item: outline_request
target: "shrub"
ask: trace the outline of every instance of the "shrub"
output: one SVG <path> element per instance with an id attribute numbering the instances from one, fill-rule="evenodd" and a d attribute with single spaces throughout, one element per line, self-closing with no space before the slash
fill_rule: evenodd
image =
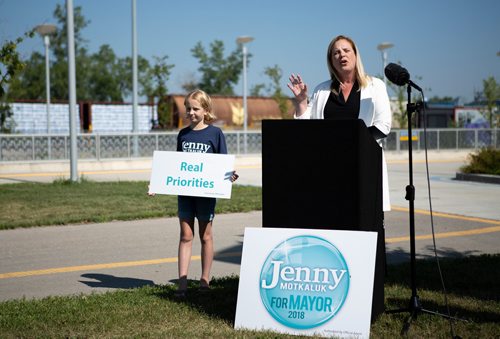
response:
<path id="1" fill-rule="evenodd" d="M 500 149 L 491 148 L 483 148 L 474 153 L 468 154 L 468 163 L 460 168 L 461 172 L 464 173 L 488 174 L 493 175 L 500 175 Z"/>

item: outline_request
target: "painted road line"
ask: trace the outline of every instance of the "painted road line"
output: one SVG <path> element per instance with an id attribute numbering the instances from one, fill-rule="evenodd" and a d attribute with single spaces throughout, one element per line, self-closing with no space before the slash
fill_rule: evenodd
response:
<path id="1" fill-rule="evenodd" d="M 453 159 L 433 160 L 429 160 L 428 162 L 431 163 L 463 163 L 465 159 L 459 158 L 461 159 Z M 387 164 L 408 164 L 409 159 L 401 159 L 395 160 L 397 159 L 390 160 L 388 159 L 386 160 Z M 417 160 L 413 159 L 413 163 L 415 164 L 424 163 L 426 162 L 425 159 L 423 159 Z"/>
<path id="2" fill-rule="evenodd" d="M 498 220 L 488 219 L 475 217 L 471 217 L 454 214 L 445 213 L 441 212 L 432 212 L 433 216 L 467 221 L 479 222 L 484 223 L 496 225 L 500 225 L 500 221 Z M 395 211 L 405 212 L 409 212 L 409 209 L 405 207 L 391 206 L 391 209 Z M 430 215 L 430 212 L 426 210 L 414 209 L 415 213 L 417 214 Z"/>
<path id="3" fill-rule="evenodd" d="M 102 264 L 86 265 L 66 267 L 55 268 L 36 270 L 20 272 L 16 272 L 0 274 L 0 279 L 21 277 L 32 276 L 45 275 L 70 272 L 90 270 L 104 269 L 111 268 L 128 267 L 148 265 L 156 264 L 169 263 L 177 262 L 177 258 L 165 258 L 161 259 L 157 259 L 136 261 L 120 262 Z M 198 260 L 202 257 L 193 257 L 194 260 Z"/>
<path id="4" fill-rule="evenodd" d="M 0 178 L 25 177 L 36 177 L 41 176 L 39 177 L 54 176 L 68 176 L 70 172 L 41 172 L 39 173 L 30 173 L 0 174 Z M 150 170 L 105 170 L 101 171 L 78 171 L 78 175 L 85 175 L 106 174 L 117 174 L 140 173 L 144 173 L 152 171 Z"/>
<path id="5" fill-rule="evenodd" d="M 177 262 L 177 257 L 173 257 L 171 258 L 167 258 L 147 260 L 137 261 L 120 262 L 101 264 L 88 265 L 64 267 L 38 270 L 16 272 L 4 273 L 0 273 L 0 279 L 17 278 L 21 277 L 45 275 L 82 271 L 114 268 L 140 266 Z M 434 234 L 436 239 L 477 235 L 500 232 L 500 226 L 493 226 L 484 228 L 450 232 Z M 399 237 L 386 238 L 386 243 L 391 244 L 401 242 L 405 242 L 410 240 L 409 236 Z M 222 254 L 216 254 L 214 259 L 225 257 L 236 257 L 241 256 L 241 252 L 229 252 Z M 432 234 L 427 234 L 425 235 L 420 235 L 415 237 L 416 240 L 425 240 L 432 239 Z M 194 261 L 201 260 L 201 256 L 192 256 L 190 260 Z"/>
<path id="6" fill-rule="evenodd" d="M 32 276 L 48 275 L 53 274 L 95 270 L 128 267 L 152 265 L 170 263 L 175 263 L 179 260 L 176 256 L 170 258 L 166 258 L 146 260 L 109 263 L 101 264 L 86 265 L 63 267 L 27 271 L 4 273 L 0 273 L 0 279 L 16 278 Z M 222 254 L 217 254 L 214 259 L 228 257 L 234 257 L 241 256 L 241 252 L 229 252 Z M 195 261 L 201 260 L 201 256 L 192 256 L 190 260 Z"/>
<path id="7" fill-rule="evenodd" d="M 466 236 L 484 234 L 491 233 L 500 232 L 500 226 L 489 227 L 485 228 L 460 231 L 441 233 L 434 234 L 436 239 Z M 385 243 L 394 243 L 406 241 L 410 240 L 410 236 L 401 237 L 387 238 Z M 415 237 L 416 240 L 423 240 L 432 239 L 432 234 L 428 234 L 426 235 L 420 235 Z"/>
<path id="8" fill-rule="evenodd" d="M 53 176 L 58 177 L 69 176 L 69 171 L 67 172 L 49 172 L 27 173 L 20 173 L 0 174 L 0 178 L 30 177 L 48 177 Z M 139 169 L 135 170 L 107 170 L 85 171 L 79 171 L 78 174 L 79 176 L 84 175 L 93 175 L 116 174 L 125 174 L 142 173 L 146 173 L 151 172 L 151 169 Z M 241 166 L 236 166 L 236 170 L 243 169 L 257 169 L 262 167 L 259 165 L 243 165 Z"/>

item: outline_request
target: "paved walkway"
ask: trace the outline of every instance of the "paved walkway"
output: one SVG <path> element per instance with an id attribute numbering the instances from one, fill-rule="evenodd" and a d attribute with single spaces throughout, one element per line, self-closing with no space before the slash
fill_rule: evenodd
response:
<path id="1" fill-rule="evenodd" d="M 176 218 L 161 218 L 147 220 L 64 226 L 56 226 L 0 231 L 0 301 L 24 297 L 31 298 L 78 293 L 87 293 L 174 282 L 177 274 L 176 256 L 178 237 L 178 222 Z M 500 185 L 453 181 L 455 171 L 464 162 L 466 154 L 462 152 L 444 152 L 429 154 L 430 187 L 434 212 L 434 227 L 439 257 L 458 256 L 487 253 L 498 253 L 500 240 L 500 211 L 499 207 Z M 408 203 L 404 199 L 405 187 L 408 182 L 408 162 L 404 153 L 387 153 L 393 211 L 386 214 L 386 241 L 389 262 L 407 261 L 409 256 Z M 244 227 L 262 227 L 262 213 L 256 212 L 218 215 L 214 223 L 216 256 L 212 272 L 214 276 L 238 275 Z M 416 189 L 416 244 L 418 257 L 430 257 L 434 255 L 431 224 L 429 214 L 429 199 L 424 158 L 424 154 L 414 154 L 414 182 Z M 92 180 L 149 180 L 148 168 L 130 170 L 120 169 L 105 169 L 90 171 L 86 175 Z M 249 157 L 238 157 L 236 167 L 240 175 L 239 184 L 261 185 L 261 165 L 259 155 Z M 5 173 L 0 171 L 0 176 L 4 182 L 33 181 L 48 181 L 60 175 L 45 171 L 17 173 Z M 198 279 L 200 275 L 199 241 L 196 240 L 189 278 Z"/>

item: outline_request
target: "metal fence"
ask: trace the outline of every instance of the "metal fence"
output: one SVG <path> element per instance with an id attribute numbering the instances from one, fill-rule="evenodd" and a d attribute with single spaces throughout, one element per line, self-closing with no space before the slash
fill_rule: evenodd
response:
<path id="1" fill-rule="evenodd" d="M 478 149 L 488 147 L 499 148 L 500 144 L 500 130 L 496 129 L 470 129 L 449 128 L 445 129 L 427 129 L 427 133 L 422 129 L 417 129 L 412 131 L 412 146 L 413 150 L 424 150 L 426 146 L 428 150 L 448 150 L 471 149 Z M 384 149 L 390 151 L 408 150 L 409 140 L 407 130 L 396 130 L 391 132 L 384 141 Z"/>
<path id="2" fill-rule="evenodd" d="M 166 133 L 124 134 L 78 134 L 77 139 L 78 159 L 106 159 L 152 157 L 153 150 L 176 151 L 176 144 L 177 132 L 164 132 Z M 20 135 L 0 134 L 0 162 L 17 161 L 66 160 L 70 158 L 70 140 L 69 135 Z M 478 149 L 485 147 L 499 148 L 500 130 L 494 129 L 427 129 L 427 149 L 432 150 Z M 260 131 L 248 131 L 245 144 L 245 134 L 241 131 L 225 131 L 228 152 L 232 154 L 246 154 L 257 154 L 261 152 L 262 136 Z M 408 149 L 408 138 L 406 130 L 393 130 L 384 141 L 384 149 L 391 151 L 400 151 Z M 412 144 L 414 150 L 423 150 L 425 146 L 425 134 L 423 130 L 418 129 L 413 131 Z"/>

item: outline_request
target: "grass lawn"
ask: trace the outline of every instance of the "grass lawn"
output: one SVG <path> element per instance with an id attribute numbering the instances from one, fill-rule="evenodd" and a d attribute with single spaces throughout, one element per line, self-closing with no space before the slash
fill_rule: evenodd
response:
<path id="1" fill-rule="evenodd" d="M 7 229 L 47 225 L 61 225 L 79 223 L 90 223 L 105 222 L 115 220 L 129 220 L 170 216 L 177 216 L 177 197 L 164 195 L 151 197 L 147 196 L 148 182 L 143 181 L 103 182 L 96 182 L 84 180 L 78 184 L 60 180 L 50 184 L 36 183 L 0 184 L 0 229 Z M 216 213 L 246 212 L 261 209 L 261 187 L 233 185 L 232 199 L 219 199 L 217 204 Z"/>
<path id="2" fill-rule="evenodd" d="M 34 337 L 118 337 L 221 338 L 285 338 L 290 336 L 275 333 L 233 329 L 238 287 L 238 276 L 214 278 L 211 291 L 202 293 L 198 292 L 196 283 L 192 282 L 186 300 L 178 300 L 173 295 L 175 287 L 171 285 L 150 286 L 101 294 L 46 298 L 41 300 L 14 300 L 0 303 L 0 333 L 2 338 Z M 445 276 L 449 282 L 448 295 L 450 314 L 466 320 L 453 322 L 453 333 L 463 338 L 498 338 L 500 331 L 500 269 L 500 255 L 484 255 L 482 256 L 440 261 Z M 417 268 L 422 277 L 418 282 L 418 291 L 423 308 L 446 313 L 435 262 L 431 261 L 417 261 Z M 408 284 L 409 264 L 388 267 L 388 275 L 385 289 L 386 309 L 406 307 L 411 294 Z M 411 338 L 451 338 L 451 328 L 448 320 L 439 316 L 420 314 L 411 324 L 407 336 Z M 371 337 L 376 338 L 392 338 L 399 337 L 408 313 L 382 314 L 371 327 Z"/>

